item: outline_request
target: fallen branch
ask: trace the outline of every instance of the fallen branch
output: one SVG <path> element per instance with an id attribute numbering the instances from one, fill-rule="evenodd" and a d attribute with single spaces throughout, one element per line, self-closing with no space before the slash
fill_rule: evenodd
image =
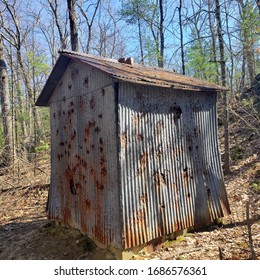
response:
<path id="1" fill-rule="evenodd" d="M 3 194 L 3 192 L 7 192 L 17 190 L 31 189 L 44 187 L 45 188 L 49 187 L 49 184 L 45 184 L 43 185 L 34 185 L 20 186 L 16 186 L 12 185 L 12 188 L 7 188 L 3 189 L 2 187 L 1 191 Z"/>
<path id="2" fill-rule="evenodd" d="M 40 168 L 36 166 L 35 166 L 31 163 L 26 160 L 25 160 L 22 158 L 18 158 L 18 160 L 25 162 L 23 163 L 27 163 L 27 164 L 32 166 L 43 173 L 47 175 L 49 175 L 49 174 Z"/>
<path id="3" fill-rule="evenodd" d="M 179 252 L 177 252 L 170 257 L 164 258 L 164 260 L 170 260 L 174 258 L 175 257 L 191 253 L 197 251 L 199 251 L 204 249 L 206 248 L 200 247 L 199 248 L 195 248 Z"/>
<path id="4" fill-rule="evenodd" d="M 15 188 L 15 185 L 12 184 L 6 180 L 7 181 L 0 180 L 0 183 L 8 184 L 14 188 Z M 3 193 L 4 190 L 5 189 L 1 189 Z"/>
<path id="5" fill-rule="evenodd" d="M 8 213 L 6 212 L 17 211 L 21 211 L 31 209 L 42 208 L 42 205 L 38 205 L 36 206 L 27 207 L 19 208 L 13 208 L 9 209 L 11 208 L 5 209 L 0 209 L 0 212 L 4 212 Z"/>
<path id="6" fill-rule="evenodd" d="M 235 115 L 241 120 L 248 126 L 248 128 L 252 129 L 256 134 L 260 134 L 260 129 L 257 127 L 252 126 L 250 123 L 249 124 L 247 120 L 246 120 L 233 110 L 234 109 L 229 108 L 230 112 Z"/>

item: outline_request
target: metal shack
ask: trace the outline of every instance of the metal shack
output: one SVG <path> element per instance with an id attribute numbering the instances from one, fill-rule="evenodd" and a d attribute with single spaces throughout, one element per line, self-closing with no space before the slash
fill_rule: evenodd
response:
<path id="1" fill-rule="evenodd" d="M 97 244 L 124 252 L 134 247 L 187 228 L 199 225 L 205 225 L 230 213 L 229 205 L 223 180 L 218 143 L 216 109 L 217 94 L 222 88 L 216 85 L 161 69 L 136 65 L 130 59 L 119 61 L 63 50 L 35 105 L 50 107 L 51 125 L 51 185 L 49 195 L 49 217 L 76 228 L 87 234 Z"/>

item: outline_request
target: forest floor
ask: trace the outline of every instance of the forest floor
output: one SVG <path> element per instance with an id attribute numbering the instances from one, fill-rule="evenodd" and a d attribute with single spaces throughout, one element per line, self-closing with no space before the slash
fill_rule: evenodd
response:
<path id="1" fill-rule="evenodd" d="M 260 259 L 260 142 L 257 135 L 249 131 L 245 132 L 238 124 L 231 128 L 231 157 L 233 158 L 230 175 L 225 176 L 225 182 L 231 209 L 231 215 L 224 218 L 222 226 L 213 225 L 195 232 L 191 232 L 172 241 L 166 241 L 158 251 L 150 253 L 140 252 L 133 259 L 158 259 L 167 260 L 171 259 L 200 260 L 232 259 L 237 260 Z M 45 211 L 49 185 L 49 158 L 40 162 L 36 167 L 32 163 L 18 162 L 19 174 L 18 182 L 14 182 L 11 170 L 0 169 L 0 260 L 24 259 L 29 260 L 36 259 L 40 260 L 65 259 L 114 259 L 113 255 L 106 251 L 97 248 L 83 235 L 77 230 L 57 225 L 52 221 L 48 220 L 46 211 Z M 33 171 L 28 176 L 29 164 Z M 219 139 L 224 139 L 221 131 Z M 23 174 L 27 174 L 24 179 Z M 9 182 L 12 177 L 12 183 Z"/>

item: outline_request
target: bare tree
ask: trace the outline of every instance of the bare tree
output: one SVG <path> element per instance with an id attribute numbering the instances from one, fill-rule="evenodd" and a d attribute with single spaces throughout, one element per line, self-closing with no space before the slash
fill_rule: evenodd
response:
<path id="1" fill-rule="evenodd" d="M 70 28 L 70 29 L 71 47 L 72 51 L 78 51 L 79 47 L 78 42 L 78 26 L 77 21 L 76 6 L 77 0 L 67 0 L 68 8 L 69 12 Z"/>
<path id="2" fill-rule="evenodd" d="M 221 20 L 220 5 L 219 0 L 215 0 L 216 6 L 216 14 L 217 30 L 219 43 L 220 55 L 221 76 L 222 86 L 226 88 L 226 71 L 225 54 L 224 43 L 222 25 Z M 227 93 L 228 92 L 224 91 L 224 95 L 225 115 L 224 123 L 225 139 L 225 143 L 224 168 L 225 172 L 228 173 L 230 172 L 230 157 L 229 136 L 229 119 L 228 102 L 228 98 Z"/>
<path id="3" fill-rule="evenodd" d="M 2 157 L 4 161 L 2 164 L 7 165 L 5 166 L 10 166 L 13 160 L 14 152 L 14 145 L 13 130 L 11 113 L 10 104 L 9 85 L 8 80 L 8 76 L 6 64 L 4 56 L 4 52 L 2 36 L 0 34 L 0 95 L 1 99 L 2 117 L 4 131 L 5 139 L 5 144 L 3 152 Z"/>
<path id="4" fill-rule="evenodd" d="M 228 11 L 227 3 L 225 2 L 224 8 L 225 8 L 226 21 L 226 25 L 227 39 L 228 37 L 227 44 L 226 43 L 227 47 L 229 53 L 230 61 L 229 78 L 229 83 L 231 95 L 233 98 L 233 87 L 234 69 L 234 57 L 232 44 L 231 31 L 230 33 L 228 14 L 229 14 Z"/>
<path id="5" fill-rule="evenodd" d="M 28 104 L 27 108 L 29 115 L 32 114 L 34 123 L 35 123 L 37 128 L 40 127 L 38 114 L 34 102 L 34 95 L 33 86 L 31 82 L 30 76 L 26 68 L 24 57 L 22 51 L 22 47 L 28 35 L 34 27 L 33 25 L 27 25 L 23 30 L 21 26 L 20 20 L 16 12 L 17 8 L 16 6 L 17 2 L 10 3 L 10 1 L 2 0 L 8 14 L 9 14 L 14 30 L 13 30 L 8 26 L 5 25 L 5 21 L 2 17 L 2 13 L 1 16 L 2 20 L 1 25 L 3 31 L 2 34 L 3 38 L 11 44 L 16 50 L 17 62 L 21 71 L 21 75 L 26 89 L 27 95 L 27 104 Z M 29 122 L 29 132 L 31 132 L 31 122 Z"/>
<path id="6" fill-rule="evenodd" d="M 163 0 L 159 0 L 159 18 L 160 18 L 159 22 L 159 26 L 160 42 L 160 53 L 158 61 L 158 66 L 160 67 L 164 67 L 164 52 L 165 48 L 164 27 L 165 16 L 164 15 L 164 2 Z"/>
<path id="7" fill-rule="evenodd" d="M 216 72 L 217 74 L 214 80 L 217 83 L 219 83 L 218 66 L 217 59 L 216 42 L 216 32 L 214 19 L 212 15 L 213 6 L 213 2 L 212 0 L 208 0 L 208 15 L 209 27 L 211 35 L 211 43 L 212 41 L 211 53 L 213 61 L 211 62 L 215 63 Z"/>
<path id="8" fill-rule="evenodd" d="M 59 17 L 59 10 L 58 1 L 56 0 L 47 0 L 49 4 L 50 8 L 54 18 L 57 29 L 59 35 L 60 45 L 62 49 L 66 49 L 67 45 L 67 34 L 66 25 L 62 25 L 61 21 Z"/>
<path id="9" fill-rule="evenodd" d="M 83 7 L 83 3 L 77 5 L 82 15 L 86 22 L 87 26 L 88 33 L 86 49 L 86 53 L 89 53 L 90 51 L 90 46 L 92 38 L 92 30 L 94 21 L 97 14 L 97 12 L 100 6 L 101 0 L 97 0 L 96 3 L 90 4 L 89 4 L 85 10 Z M 89 12 L 90 8 L 93 8 L 94 10 L 91 16 L 90 16 L 88 12 Z M 93 7 L 94 5 L 94 9 Z"/>
<path id="10" fill-rule="evenodd" d="M 185 75 L 185 64 L 184 51 L 183 36 L 183 32 L 182 15 L 182 0 L 179 0 L 179 8 L 178 6 L 179 20 L 180 35 L 181 51 L 182 68 L 182 74 Z"/>

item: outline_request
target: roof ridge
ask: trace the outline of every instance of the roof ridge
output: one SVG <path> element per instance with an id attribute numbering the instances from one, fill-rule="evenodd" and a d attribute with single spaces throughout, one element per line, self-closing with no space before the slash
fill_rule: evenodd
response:
<path id="1" fill-rule="evenodd" d="M 110 62 L 119 63 L 118 60 L 112 58 L 108 58 L 103 56 L 99 56 L 91 54 L 80 52 L 73 51 L 65 49 L 61 49 L 57 52 L 59 52 L 59 54 L 64 54 L 73 55 L 89 58 L 93 59 L 106 61 Z"/>

